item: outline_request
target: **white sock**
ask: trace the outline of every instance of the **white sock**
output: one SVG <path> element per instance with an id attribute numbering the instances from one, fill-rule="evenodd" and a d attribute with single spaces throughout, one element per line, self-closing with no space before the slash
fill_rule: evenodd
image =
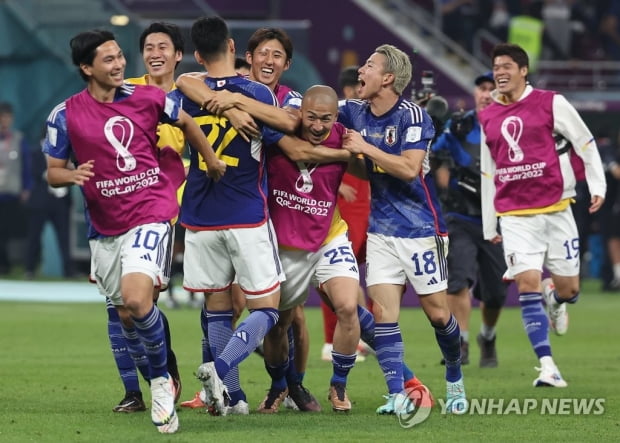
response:
<path id="1" fill-rule="evenodd" d="M 544 356 L 539 359 L 542 368 L 551 368 L 555 370 L 557 368 L 551 356 Z"/>
<path id="2" fill-rule="evenodd" d="M 468 342 L 469 340 L 469 333 L 468 331 L 460 330 L 460 336 L 464 342 Z"/>
<path id="3" fill-rule="evenodd" d="M 620 281 L 620 263 L 617 263 L 613 265 L 613 269 L 614 279 Z"/>
<path id="4" fill-rule="evenodd" d="M 486 324 L 482 323 L 480 332 L 482 336 L 485 340 L 491 340 L 495 337 L 496 331 L 494 326 L 487 326 Z"/>

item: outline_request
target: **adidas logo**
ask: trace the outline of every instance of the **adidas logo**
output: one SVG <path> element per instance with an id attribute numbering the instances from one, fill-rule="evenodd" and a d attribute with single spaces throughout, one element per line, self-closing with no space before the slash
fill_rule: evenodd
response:
<path id="1" fill-rule="evenodd" d="M 247 344 L 248 343 L 248 339 L 247 332 L 242 330 L 243 331 L 236 331 L 232 336 L 240 339 L 245 343 Z"/>
<path id="2" fill-rule="evenodd" d="M 151 261 L 151 257 L 150 254 L 146 253 L 148 254 L 146 254 L 142 256 L 141 255 L 141 259 L 148 261 Z"/>
<path id="3" fill-rule="evenodd" d="M 356 266 L 351 266 L 353 267 L 349 268 L 349 272 L 350 271 L 357 273 L 358 273 L 358 270 Z"/>
<path id="4" fill-rule="evenodd" d="M 433 276 L 427 284 L 428 285 L 434 285 L 438 283 L 437 279 L 434 277 Z"/>

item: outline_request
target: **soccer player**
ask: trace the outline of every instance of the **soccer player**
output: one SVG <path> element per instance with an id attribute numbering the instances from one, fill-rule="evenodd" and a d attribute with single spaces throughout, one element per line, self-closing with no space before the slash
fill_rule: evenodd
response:
<path id="1" fill-rule="evenodd" d="M 345 172 L 338 193 L 338 208 L 348 227 L 348 235 L 358 264 L 365 263 L 366 259 L 366 240 L 370 207 L 370 190 L 368 181 Z M 321 308 L 323 316 L 324 337 L 325 341 L 321 351 L 321 358 L 325 361 L 332 361 L 333 338 L 337 319 L 335 314 L 325 301 L 321 301 Z M 349 66 L 341 70 L 338 81 L 342 97 L 347 100 L 357 98 L 357 91 L 359 87 L 358 72 L 359 66 Z M 365 342 L 361 341 L 358 347 L 356 362 L 364 361 L 368 354 L 374 352 Z M 358 292 L 358 303 L 366 308 L 366 297 L 363 289 L 360 285 Z"/>
<path id="2" fill-rule="evenodd" d="M 354 365 L 360 334 L 360 327 L 357 309 L 358 267 L 346 234 L 347 228 L 336 207 L 338 189 L 350 154 L 341 148 L 345 128 L 336 122 L 338 111 L 336 92 L 325 86 L 313 86 L 304 95 L 301 108 L 302 122 L 299 135 L 314 145 L 322 144 L 341 151 L 343 161 L 323 164 L 293 161 L 280 149 L 271 149 L 268 155 L 269 207 L 279 244 L 279 253 L 287 279 L 281 286 L 280 318 L 275 327 L 266 335 L 264 348 L 266 367 L 272 378 L 271 388 L 258 410 L 267 413 L 277 412 L 279 403 L 292 388 L 285 376 L 289 364 L 287 332 L 295 315 L 295 307 L 303 305 L 307 299 L 309 283 L 316 285 L 338 315 L 333 354 L 334 373 L 330 382 L 329 395 L 333 410 L 347 412 L 352 408 L 346 392 L 347 374 Z"/>
<path id="3" fill-rule="evenodd" d="M 205 404 L 217 415 L 227 415 L 233 408 L 242 409 L 236 413 L 247 413 L 247 400 L 238 383 L 238 364 L 255 349 L 269 329 L 277 322 L 281 280 L 283 276 L 266 204 L 267 186 L 263 145 L 258 137 L 247 141 L 232 127 L 228 119 L 215 115 L 185 97 L 182 104 L 200 125 L 205 135 L 211 140 L 218 154 L 229 166 L 226 176 L 217 184 L 204 175 L 204 162 L 197 152 L 191 151 L 189 172 L 181 210 L 181 223 L 186 229 L 184 265 L 184 286 L 187 290 L 207 293 L 205 321 L 213 360 L 199 366 L 197 376 L 203 382 L 206 398 Z M 272 106 L 276 104 L 276 99 L 267 87 L 237 75 L 234 68 L 235 46 L 225 22 L 220 17 L 202 17 L 192 24 L 191 37 L 196 49 L 195 57 L 209 74 L 205 81 L 212 90 L 224 89 L 241 92 Z M 232 333 L 232 301 L 229 290 L 235 277 L 246 296 L 249 315 Z M 263 141 L 268 144 L 276 141 L 279 134 L 261 127 Z M 174 91 L 178 96 L 182 97 L 181 91 Z"/>
<path id="4" fill-rule="evenodd" d="M 447 306 L 446 294 L 447 280 L 446 259 L 448 243 L 447 232 L 435 194 L 433 178 L 429 173 L 428 151 L 434 135 L 434 129 L 430 116 L 419 106 L 403 98 L 402 94 L 412 76 L 412 67 L 408 55 L 390 44 L 378 47 L 359 70 L 359 100 L 345 100 L 340 107 L 339 120 L 349 129 L 345 137 L 344 147 L 354 154 L 364 156 L 352 165 L 352 171 L 369 178 L 371 189 L 371 208 L 367 245 L 367 291 L 373 302 L 373 311 L 376 322 L 374 344 L 378 361 L 384 374 L 388 388 L 388 398 L 386 404 L 379 407 L 377 413 L 408 414 L 413 407 L 404 394 L 403 359 L 403 342 L 398 321 L 401 299 L 407 278 L 417 293 L 422 307 L 435 331 L 436 338 L 446 362 L 447 412 L 459 414 L 466 412 L 467 408 L 460 357 L 459 326 Z"/>
<path id="5" fill-rule="evenodd" d="M 507 294 L 507 286 L 503 279 L 506 268 L 501 245 L 488 242 L 483 238 L 482 229 L 480 190 L 480 125 L 477 114 L 491 103 L 491 92 L 496 88 L 492 74 L 488 72 L 475 78 L 474 95 L 475 109 L 455 114 L 445 123 L 445 129 L 432 147 L 432 155 L 441 165 L 435 172 L 436 179 L 449 233 L 450 249 L 448 256 L 448 306 L 458 321 L 461 335 L 461 364 L 469 363 L 469 320 L 471 312 L 470 289 L 479 301 L 482 318 L 481 330 L 477 337 L 481 352 L 479 363 L 480 367 L 497 367 L 495 328 Z"/>
<path id="6" fill-rule="evenodd" d="M 169 149 L 159 150 L 155 143 L 158 122 L 171 123 L 182 128 L 186 137 L 203 155 L 214 181 L 224 173 L 226 165 L 217 159 L 198 127 L 188 115 L 159 88 L 148 86 L 130 86 L 124 82 L 125 57 L 110 31 L 92 30 L 77 34 L 70 42 L 73 62 L 88 85 L 83 91 L 72 96 L 54 108 L 47 120 L 47 134 L 43 149 L 48 156 L 48 180 L 51 186 L 78 185 L 82 187 L 88 216 L 93 228 L 89 236 L 91 255 L 91 273 L 101 293 L 109 298 L 117 308 L 127 341 L 136 347 L 143 347 L 148 362 L 152 399 L 151 418 L 160 433 L 175 433 L 180 423 L 174 409 L 174 385 L 167 368 L 167 349 L 160 312 L 153 302 L 154 290 L 167 283 L 170 261 L 171 229 L 170 220 L 177 216 L 176 188 L 184 176 L 183 166 L 177 154 Z M 76 168 L 68 168 L 69 158 L 75 158 Z"/>
<path id="7" fill-rule="evenodd" d="M 563 137 L 571 143 L 576 154 L 584 161 L 587 182 L 591 197 L 590 214 L 598 211 L 603 204 L 606 188 L 603 166 L 593 136 L 573 106 L 561 94 L 533 88 L 528 82 L 529 62 L 527 53 L 518 45 L 503 43 L 495 46 L 492 54 L 493 74 L 497 88 L 492 94 L 493 103 L 478 114 L 482 128 L 481 147 L 482 195 L 482 209 L 484 238 L 494 243 L 502 242 L 508 272 L 517 284 L 524 328 L 540 363 L 539 375 L 533 382 L 534 386 L 567 387 L 552 357 L 549 335 L 549 325 L 560 335 L 565 334 L 568 326 L 566 303 L 574 304 L 579 296 L 579 236 L 570 205 L 571 198 L 575 196 L 575 175 L 567 150 L 557 150 L 555 137 Z M 551 279 L 541 283 L 543 265 L 551 272 Z M 547 305 L 548 319 L 543 306 L 543 297 Z M 498 232 L 498 215 L 502 235 Z"/>
<path id="8" fill-rule="evenodd" d="M 183 57 L 184 43 L 180 30 L 176 25 L 160 22 L 155 22 L 148 26 L 142 33 L 139 40 L 139 46 L 147 73 L 141 77 L 125 79 L 130 84 L 151 85 L 168 92 L 176 88 L 174 81 L 174 75 L 176 67 Z M 108 316 L 108 333 L 112 351 L 121 379 L 125 388 L 125 397 L 113 408 L 113 412 L 124 412 L 128 413 L 146 410 L 143 400 L 136 369 L 136 363 L 144 379 L 149 380 L 148 363 L 143 354 L 136 354 L 137 350 L 131 352 L 123 335 L 121 321 L 114 305 L 108 300 L 106 304 Z M 161 148 L 168 146 L 174 149 L 177 153 L 182 154 L 185 148 L 185 140 L 183 132 L 180 128 L 169 124 L 159 124 L 157 130 L 157 146 Z M 168 353 L 167 358 L 168 370 L 175 384 L 175 403 L 181 394 L 181 381 L 176 358 L 171 346 L 170 330 L 166 315 L 160 309 L 160 315 L 163 322 Z M 155 302 L 160 294 L 157 290 Z M 132 357 L 136 359 L 135 363 Z"/>

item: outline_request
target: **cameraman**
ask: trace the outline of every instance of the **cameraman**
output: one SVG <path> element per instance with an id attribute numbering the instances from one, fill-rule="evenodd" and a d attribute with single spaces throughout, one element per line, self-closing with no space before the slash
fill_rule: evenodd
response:
<path id="1" fill-rule="evenodd" d="M 476 114 L 491 103 L 491 91 L 496 88 L 491 71 L 476 78 L 474 93 L 475 109 L 465 112 L 461 111 L 454 113 L 446 123 L 445 128 L 432 147 L 435 163 L 439 165 L 435 173 L 439 193 L 448 227 L 450 247 L 448 257 L 448 305 L 458 322 L 461 332 L 461 352 L 463 365 L 468 363 L 469 338 L 468 332 L 471 303 L 469 292 L 472 288 L 474 297 L 480 300 L 482 319 L 481 331 L 476 338 L 481 350 L 480 367 L 497 367 L 495 343 L 495 327 L 506 296 L 506 284 L 501 280 L 506 268 L 501 244 L 494 244 L 483 239 L 481 212 L 480 187 L 480 126 Z"/>

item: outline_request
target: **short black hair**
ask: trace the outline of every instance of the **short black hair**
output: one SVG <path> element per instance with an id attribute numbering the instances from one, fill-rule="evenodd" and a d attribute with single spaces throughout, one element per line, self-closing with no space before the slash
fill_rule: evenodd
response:
<path id="1" fill-rule="evenodd" d="M 148 35 L 155 33 L 163 33 L 169 35 L 175 50 L 184 53 L 184 40 L 180 28 L 175 24 L 163 22 L 154 22 L 147 27 L 141 34 L 139 42 L 139 49 L 141 53 L 143 53 L 145 41 Z"/>
<path id="2" fill-rule="evenodd" d="M 496 57 L 505 55 L 513 59 L 520 69 L 525 66 L 529 68 L 529 58 L 527 52 L 523 48 L 518 45 L 510 43 L 500 43 L 495 46 L 492 53 L 492 61 L 494 61 Z"/>
<path id="3" fill-rule="evenodd" d="M 293 44 L 289 36 L 284 29 L 268 27 L 264 27 L 256 30 L 249 38 L 246 51 L 252 54 L 262 42 L 270 40 L 278 40 L 282 45 L 285 51 L 288 61 L 292 60 L 293 54 Z"/>
<path id="4" fill-rule="evenodd" d="M 251 69 L 251 66 L 244 57 L 238 56 L 235 59 L 235 70 L 237 70 L 241 68 Z"/>
<path id="5" fill-rule="evenodd" d="M 13 108 L 12 104 L 7 102 L 0 102 L 0 114 L 13 114 L 14 111 Z"/>
<path id="6" fill-rule="evenodd" d="M 220 16 L 209 16 L 197 19 L 193 24 L 191 28 L 191 39 L 199 55 L 206 61 L 210 61 L 220 54 L 225 52 L 227 43 L 231 36 L 226 22 Z"/>
<path id="7" fill-rule="evenodd" d="M 70 45 L 73 64 L 77 66 L 80 75 L 84 80 L 88 81 L 88 76 L 86 76 L 80 68 L 80 64 L 92 65 L 93 61 L 95 57 L 97 48 L 104 43 L 111 40 L 115 40 L 115 37 L 113 33 L 109 31 L 101 29 L 95 29 L 76 34 L 70 41 Z"/>
<path id="8" fill-rule="evenodd" d="M 349 66 L 342 69 L 339 75 L 338 82 L 341 89 L 347 86 L 356 86 L 359 82 L 359 72 L 358 74 L 359 66 Z"/>

